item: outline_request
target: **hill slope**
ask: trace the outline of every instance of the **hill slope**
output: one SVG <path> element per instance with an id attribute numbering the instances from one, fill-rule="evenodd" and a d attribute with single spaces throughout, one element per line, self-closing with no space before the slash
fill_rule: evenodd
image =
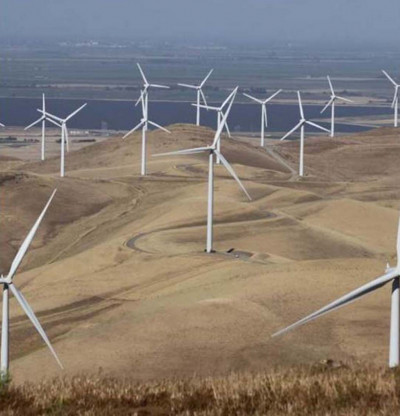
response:
<path id="1" fill-rule="evenodd" d="M 339 360 L 359 359 L 381 364 L 386 363 L 389 320 L 389 286 L 352 305 L 283 337 L 271 340 L 272 333 L 333 299 L 381 274 L 388 259 L 394 262 L 399 202 L 398 134 L 393 128 L 338 139 L 314 138 L 306 142 L 306 177 L 301 181 L 268 152 L 246 142 L 223 138 L 222 149 L 254 199 L 249 202 L 223 167 L 216 167 L 215 212 L 215 255 L 204 254 L 205 236 L 207 161 L 205 155 L 152 158 L 152 154 L 208 144 L 213 140 L 213 131 L 188 125 L 171 126 L 172 135 L 155 131 L 149 134 L 149 176 L 142 178 L 138 175 L 140 163 L 140 135 L 136 134 L 125 140 L 118 137 L 69 153 L 66 162 L 67 178 L 58 179 L 59 158 L 55 157 L 43 163 L 32 161 L 9 164 L 0 160 L 1 224 L 1 270 L 7 270 L 20 242 L 34 221 L 54 187 L 59 190 L 16 280 L 41 320 L 69 374 L 103 368 L 108 374 L 129 376 L 139 380 L 176 376 L 223 374 L 236 370 L 256 370 L 283 365 L 311 363 L 328 357 Z M 60 374 L 59 369 L 13 300 L 11 306 L 11 371 L 16 381 L 33 380 Z M 274 145 L 274 151 L 297 169 L 298 141 Z"/>

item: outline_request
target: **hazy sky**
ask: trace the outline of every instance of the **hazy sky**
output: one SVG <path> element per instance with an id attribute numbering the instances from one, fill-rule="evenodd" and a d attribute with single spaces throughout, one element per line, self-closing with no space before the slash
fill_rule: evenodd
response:
<path id="1" fill-rule="evenodd" d="M 116 38 L 121 37 L 135 39 L 139 36 L 143 38 L 170 39 L 245 40 L 318 40 L 334 42 L 377 43 L 387 42 L 392 44 L 399 41 L 400 27 L 400 0 L 0 0 L 0 36 L 8 38 L 19 36 L 58 38 Z"/>

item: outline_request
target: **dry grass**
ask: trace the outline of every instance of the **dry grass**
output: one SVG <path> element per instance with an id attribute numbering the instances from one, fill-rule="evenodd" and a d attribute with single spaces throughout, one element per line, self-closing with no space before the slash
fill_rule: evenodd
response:
<path id="1" fill-rule="evenodd" d="M 374 368 L 358 367 L 352 369 L 345 367 L 335 369 L 324 366 L 300 368 L 263 374 L 234 374 L 226 377 L 212 378 L 195 378 L 183 380 L 166 380 L 158 382 L 137 383 L 106 377 L 101 374 L 94 376 L 77 376 L 70 379 L 57 379 L 37 384 L 11 385 L 2 389 L 0 395 L 0 413 L 8 415 L 204 415 L 389 415 L 400 414 L 400 372 Z"/>

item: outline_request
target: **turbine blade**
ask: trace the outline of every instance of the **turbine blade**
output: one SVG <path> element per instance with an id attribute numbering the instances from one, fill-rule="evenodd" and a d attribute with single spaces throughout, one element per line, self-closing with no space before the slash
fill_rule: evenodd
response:
<path id="1" fill-rule="evenodd" d="M 211 150 L 211 148 L 209 147 L 200 147 L 198 148 L 194 148 L 181 150 L 164 153 L 157 154 L 151 155 L 154 157 L 166 156 L 175 155 L 180 155 L 193 154 L 200 153 Z"/>
<path id="2" fill-rule="evenodd" d="M 151 84 L 148 86 L 155 88 L 170 89 L 170 88 L 171 87 L 162 85 L 156 84 Z"/>
<path id="3" fill-rule="evenodd" d="M 57 190 L 55 189 L 49 199 L 42 212 L 20 247 L 18 252 L 13 261 L 9 272 L 7 278 L 7 282 L 11 282 L 25 254 L 29 247 L 29 246 L 33 239 L 42 220 L 45 215 L 48 208 Z"/>
<path id="4" fill-rule="evenodd" d="M 43 115 L 42 117 L 38 119 L 32 123 L 28 126 L 23 129 L 26 130 L 27 130 L 39 123 L 45 119 L 45 118 Z"/>
<path id="5" fill-rule="evenodd" d="M 263 104 L 263 101 L 246 93 L 243 93 L 243 95 L 252 100 L 260 104 Z"/>
<path id="6" fill-rule="evenodd" d="M 138 68 L 142 77 L 144 81 L 145 85 L 148 85 L 148 82 L 141 67 L 139 63 L 137 63 Z"/>
<path id="7" fill-rule="evenodd" d="M 140 96 L 136 102 L 135 105 L 136 106 L 142 101 L 143 104 L 143 98 L 144 92 L 142 89 L 141 92 Z"/>
<path id="8" fill-rule="evenodd" d="M 251 202 L 252 199 L 242 183 L 231 166 L 221 153 L 217 150 L 214 150 L 214 152 L 218 157 L 221 161 L 225 167 L 234 179 L 235 179 L 239 186 Z"/>
<path id="9" fill-rule="evenodd" d="M 281 92 L 282 92 L 282 89 L 280 89 L 277 91 L 265 100 L 264 103 L 268 103 L 270 101 Z"/>
<path id="10" fill-rule="evenodd" d="M 280 139 L 280 141 L 283 141 L 284 140 L 296 131 L 303 123 L 303 121 L 300 121 L 296 126 Z"/>
<path id="11" fill-rule="evenodd" d="M 65 120 L 65 122 L 66 122 L 76 115 L 79 112 L 85 107 L 86 107 L 87 103 L 84 104 L 69 115 Z"/>
<path id="12" fill-rule="evenodd" d="M 37 109 L 37 111 L 49 118 L 51 118 L 62 123 L 64 120 L 59 117 L 56 116 L 50 113 L 42 111 L 41 109 Z"/>
<path id="13" fill-rule="evenodd" d="M 64 368 L 56 353 L 47 336 L 39 321 L 31 308 L 26 300 L 23 296 L 21 292 L 17 289 L 13 283 L 8 286 L 12 292 L 25 313 L 31 321 L 34 326 L 50 350 L 55 359 L 60 367 L 64 370 Z"/>
<path id="14" fill-rule="evenodd" d="M 353 302 L 371 292 L 385 285 L 391 280 L 397 276 L 397 271 L 392 271 L 354 290 L 348 294 L 334 301 L 322 308 L 300 320 L 289 326 L 277 332 L 272 335 L 274 337 L 280 335 L 289 331 L 295 328 L 313 320 L 321 316 L 339 308 L 349 303 Z"/>
<path id="15" fill-rule="evenodd" d="M 144 123 L 143 119 L 142 121 L 127 133 L 123 136 L 123 139 L 127 138 L 130 135 L 141 127 Z"/>
<path id="16" fill-rule="evenodd" d="M 347 102 L 352 103 L 355 102 L 351 100 L 340 96 L 336 96 L 337 99 Z"/>
<path id="17" fill-rule="evenodd" d="M 239 87 L 236 87 L 231 95 L 231 100 L 227 109 L 224 115 L 223 116 L 219 126 L 214 137 L 214 141 L 213 142 L 212 147 L 214 150 L 216 146 L 221 134 L 224 127 L 227 121 L 232 106 Z"/>
<path id="18" fill-rule="evenodd" d="M 220 108 L 211 106 L 205 105 L 200 104 L 199 106 L 200 108 L 204 108 L 208 110 L 219 111 L 220 111 Z M 190 105 L 198 107 L 197 106 L 197 104 L 192 103 L 192 104 Z"/>
<path id="19" fill-rule="evenodd" d="M 304 118 L 304 113 L 302 103 L 300 91 L 297 92 L 298 97 L 299 107 L 301 118 L 304 119 L 305 117 Z"/>
<path id="20" fill-rule="evenodd" d="M 161 126 L 154 122 L 150 121 L 148 121 L 149 124 L 168 133 L 170 134 L 171 132 L 167 129 Z"/>
<path id="21" fill-rule="evenodd" d="M 333 96 L 327 103 L 323 109 L 322 109 L 320 113 L 321 113 L 321 114 L 325 112 L 328 107 L 334 102 L 335 98 Z"/>
<path id="22" fill-rule="evenodd" d="M 324 131 L 330 133 L 330 130 L 327 129 L 315 123 L 310 121 L 306 121 L 306 124 L 310 125 L 314 127 Z"/>
<path id="23" fill-rule="evenodd" d="M 236 96 L 237 91 L 238 89 L 238 87 L 236 87 L 229 95 L 220 107 L 221 111 L 231 99 L 232 97 Z"/>
<path id="24" fill-rule="evenodd" d="M 382 70 L 383 73 L 389 80 L 394 86 L 397 86 L 397 84 L 391 76 L 384 70 Z"/>
<path id="25" fill-rule="evenodd" d="M 335 94 L 331 80 L 329 76 L 327 76 L 328 81 L 332 95 L 335 96 Z"/>
<path id="26" fill-rule="evenodd" d="M 207 75 L 201 83 L 200 86 L 200 88 L 202 88 L 211 75 L 213 73 L 214 69 L 211 69 Z"/>
<path id="27" fill-rule="evenodd" d="M 231 135 L 229 127 L 227 122 L 225 122 L 225 128 L 228 134 L 229 138 L 231 138 Z"/>
<path id="28" fill-rule="evenodd" d="M 197 90 L 198 88 L 197 86 L 181 83 L 179 83 L 176 85 L 181 86 L 186 88 L 195 89 Z"/>
<path id="29" fill-rule="evenodd" d="M 60 128 L 62 128 L 62 124 L 59 123 L 52 119 L 48 117 L 46 117 L 45 120 L 46 120 Z"/>
<path id="30" fill-rule="evenodd" d="M 5 125 L 1 123 L 0 124 L 1 127 L 5 127 Z"/>
<path id="31" fill-rule="evenodd" d="M 391 108 L 394 108 L 396 103 L 396 101 L 398 98 L 398 91 L 399 87 L 397 86 L 396 86 L 393 100 L 391 106 Z"/>
<path id="32" fill-rule="evenodd" d="M 200 89 L 200 93 L 202 98 L 205 105 L 206 107 L 207 105 L 207 103 L 206 98 L 202 90 L 203 89 Z"/>

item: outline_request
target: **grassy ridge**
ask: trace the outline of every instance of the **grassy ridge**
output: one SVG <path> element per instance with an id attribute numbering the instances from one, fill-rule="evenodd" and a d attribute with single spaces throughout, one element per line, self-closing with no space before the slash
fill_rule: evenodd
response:
<path id="1" fill-rule="evenodd" d="M 11 385 L 2 388 L 0 395 L 0 411 L 2 415 L 142 415 L 348 415 L 392 415 L 400 413 L 400 372 L 366 367 L 333 369 L 322 367 L 303 368 L 260 374 L 236 374 L 225 377 L 204 379 L 196 378 L 184 380 L 168 380 L 141 384 L 105 377 L 100 374 L 95 376 L 77 376 L 72 378 L 58 379 L 37 384 Z"/>

